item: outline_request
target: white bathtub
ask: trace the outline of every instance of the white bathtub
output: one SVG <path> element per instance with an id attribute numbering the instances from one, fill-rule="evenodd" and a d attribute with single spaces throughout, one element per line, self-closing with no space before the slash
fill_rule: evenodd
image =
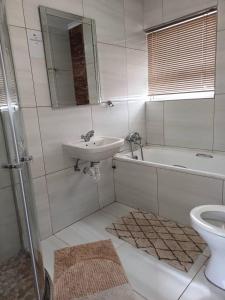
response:
<path id="1" fill-rule="evenodd" d="M 217 152 L 211 152 L 203 150 L 193 150 L 181 148 L 165 147 L 161 146 L 148 146 L 143 148 L 144 161 L 141 160 L 141 154 L 139 149 L 133 153 L 139 158 L 135 162 L 161 168 L 173 169 L 182 172 L 189 173 L 217 178 L 225 179 L 225 153 Z M 121 160 L 127 160 L 131 159 L 131 153 L 121 153 L 116 155 L 116 159 Z"/>
<path id="2" fill-rule="evenodd" d="M 214 204 L 225 204 L 225 154 L 218 152 L 211 152 L 199 150 L 192 150 L 180 148 L 149 146 L 144 148 L 144 161 L 141 160 L 140 150 L 133 153 L 138 156 L 137 160 L 131 158 L 131 153 L 120 153 L 115 156 L 114 161 L 115 168 L 114 172 L 115 192 L 117 201 L 135 208 L 139 208 L 152 211 L 160 215 L 184 224 L 189 224 L 189 213 L 192 208 L 199 205 Z"/>

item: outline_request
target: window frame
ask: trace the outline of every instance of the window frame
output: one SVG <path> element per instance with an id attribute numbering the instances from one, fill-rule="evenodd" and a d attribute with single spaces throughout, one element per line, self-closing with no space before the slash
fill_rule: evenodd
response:
<path id="1" fill-rule="evenodd" d="M 215 13 L 216 15 L 215 48 L 215 57 L 214 64 L 215 62 L 214 75 L 214 86 L 213 90 L 200 91 L 192 92 L 176 93 L 158 94 L 152 95 L 150 94 L 149 85 L 149 70 L 148 73 L 148 96 L 150 100 L 155 101 L 159 101 L 182 100 L 205 99 L 213 99 L 215 96 L 216 74 L 215 75 L 216 69 L 216 54 L 217 34 L 218 12 L 218 10 L 216 6 L 214 6 L 207 9 L 178 18 L 169 22 L 163 23 L 159 25 L 155 26 L 152 27 L 145 30 L 146 36 L 147 46 L 148 44 L 148 34 L 166 29 L 170 27 L 173 27 L 178 25 L 182 23 L 185 23 L 204 16 L 204 15 L 211 14 Z M 149 67 L 149 48 L 148 50 L 148 69 Z"/>

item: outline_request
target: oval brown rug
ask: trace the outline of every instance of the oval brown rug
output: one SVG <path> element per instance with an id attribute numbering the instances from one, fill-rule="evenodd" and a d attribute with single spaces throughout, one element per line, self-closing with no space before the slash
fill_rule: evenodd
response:
<path id="1" fill-rule="evenodd" d="M 137 299 L 130 286 L 119 258 L 110 240 L 106 240 L 62 249 L 55 251 L 55 258 L 54 289 L 54 300 L 70 300 L 74 299 L 91 300 L 121 300 L 131 300 Z"/>

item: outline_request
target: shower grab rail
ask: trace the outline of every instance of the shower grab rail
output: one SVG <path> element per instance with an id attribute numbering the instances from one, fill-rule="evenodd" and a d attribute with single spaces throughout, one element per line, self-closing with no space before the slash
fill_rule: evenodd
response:
<path id="1" fill-rule="evenodd" d="M 34 159 L 33 158 L 32 156 L 25 156 L 21 158 L 19 163 L 8 164 L 4 164 L 3 163 L 2 168 L 7 169 L 20 169 L 22 168 L 24 163 L 30 162 Z"/>
<path id="2" fill-rule="evenodd" d="M 213 158 L 213 155 L 209 154 L 201 153 L 197 153 L 196 156 L 199 157 L 209 158 Z"/>

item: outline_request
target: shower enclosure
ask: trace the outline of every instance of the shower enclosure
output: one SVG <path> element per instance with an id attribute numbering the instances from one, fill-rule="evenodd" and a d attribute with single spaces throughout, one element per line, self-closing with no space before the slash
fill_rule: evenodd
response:
<path id="1" fill-rule="evenodd" d="M 45 270 L 44 270 L 39 242 L 39 235 L 31 182 L 29 166 L 32 157 L 27 153 L 23 134 L 23 127 L 15 78 L 5 11 L 4 1 L 0 0 L 0 299 L 50 299 L 50 284 Z"/>

